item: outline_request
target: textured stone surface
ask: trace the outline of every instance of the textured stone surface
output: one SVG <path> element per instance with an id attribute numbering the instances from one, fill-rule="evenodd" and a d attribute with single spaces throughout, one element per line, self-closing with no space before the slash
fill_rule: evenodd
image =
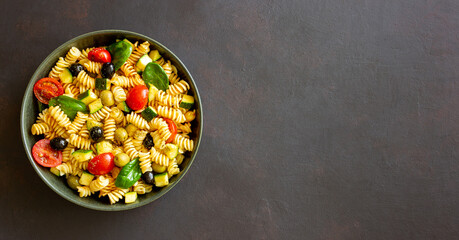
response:
<path id="1" fill-rule="evenodd" d="M 34 3 L 19 0 L 12 2 L 4 0 L 0 11 L 1 37 L 0 111 L 4 114 L 0 121 L 0 204 L 0 239 L 58 238 L 83 236 L 91 238 L 230 239 L 452 239 L 459 238 L 459 173 L 458 152 L 459 89 L 456 85 L 459 74 L 459 2 L 453 0 L 433 1 L 429 0 L 381 1 L 374 0 L 256 1 L 116 1 L 42 1 Z M 154 38 L 176 53 L 188 68 L 195 79 L 202 98 L 205 125 L 199 154 L 187 175 L 172 191 L 154 203 L 131 211 L 107 213 L 81 208 L 58 196 L 41 181 L 30 165 L 23 150 L 19 132 L 20 103 L 28 80 L 40 62 L 60 44 L 85 32 L 110 28 L 131 30 Z"/>

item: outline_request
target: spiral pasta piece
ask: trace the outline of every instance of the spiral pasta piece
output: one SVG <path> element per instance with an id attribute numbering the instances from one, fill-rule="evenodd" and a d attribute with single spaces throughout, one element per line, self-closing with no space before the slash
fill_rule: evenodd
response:
<path id="1" fill-rule="evenodd" d="M 56 121 L 58 124 L 60 126 L 66 129 L 70 126 L 71 123 L 69 118 L 67 116 L 61 109 L 59 106 L 50 106 L 49 108 L 50 114 Z"/>
<path id="2" fill-rule="evenodd" d="M 164 64 L 163 63 L 162 67 L 164 70 L 168 78 L 171 76 L 172 72 L 172 67 L 170 62 L 169 60 Z"/>
<path id="3" fill-rule="evenodd" d="M 145 83 L 137 73 L 136 74 L 128 77 L 130 82 L 133 86 L 141 85 L 145 85 Z"/>
<path id="4" fill-rule="evenodd" d="M 169 89 L 166 90 L 166 93 L 171 94 L 169 95 L 174 95 L 183 94 L 187 92 L 190 88 L 189 84 L 185 81 L 184 80 L 180 80 L 180 81 L 174 84 L 169 85 Z"/>
<path id="5" fill-rule="evenodd" d="M 114 105 L 111 109 L 110 115 L 109 116 L 114 119 L 116 124 L 119 124 L 123 122 L 125 118 L 123 113 L 120 109 L 115 106 Z"/>
<path id="6" fill-rule="evenodd" d="M 78 112 L 77 115 L 74 120 L 70 125 L 68 129 L 68 133 L 71 134 L 75 134 L 79 132 L 82 128 L 88 118 L 88 115 L 80 112 Z"/>
<path id="7" fill-rule="evenodd" d="M 82 89 L 81 87 L 84 87 L 84 89 L 95 89 L 95 79 L 91 77 L 84 71 L 80 71 L 75 80 L 80 87 L 80 93 Z"/>
<path id="8" fill-rule="evenodd" d="M 134 84 L 131 79 L 128 78 L 128 77 L 115 74 L 112 79 L 112 84 L 115 86 L 119 86 L 125 88 L 129 88 L 134 87 Z"/>
<path id="9" fill-rule="evenodd" d="M 64 60 L 70 65 L 76 62 L 79 57 L 80 57 L 81 53 L 79 49 L 75 47 L 72 47 L 68 52 Z"/>
<path id="10" fill-rule="evenodd" d="M 132 65 L 128 63 L 124 63 L 120 68 L 121 70 L 125 75 L 126 76 L 133 76 L 138 75 L 136 71 L 135 72 L 135 68 Z"/>
<path id="11" fill-rule="evenodd" d="M 85 149 L 89 150 L 91 146 L 91 142 L 89 139 L 81 137 L 81 136 L 75 134 L 71 134 L 69 139 L 69 143 L 81 149 Z"/>
<path id="12" fill-rule="evenodd" d="M 103 176 L 98 176 L 95 180 L 91 181 L 89 187 L 92 193 L 99 191 L 105 187 L 110 183 L 109 179 Z"/>
<path id="13" fill-rule="evenodd" d="M 195 110 L 191 111 L 187 111 L 184 115 L 185 115 L 186 122 L 190 122 L 194 120 L 196 116 Z"/>
<path id="14" fill-rule="evenodd" d="M 144 173 L 148 171 L 152 171 L 151 162 L 150 152 L 139 152 L 139 162 L 142 173 Z"/>
<path id="15" fill-rule="evenodd" d="M 162 66 L 166 63 L 165 59 L 161 57 L 161 58 L 154 62 L 156 63 L 161 66 Z"/>
<path id="16" fill-rule="evenodd" d="M 135 113 L 131 113 L 126 116 L 126 118 L 127 122 L 131 123 L 138 128 L 144 130 L 149 130 L 150 128 L 150 127 L 147 121 L 139 115 Z"/>
<path id="17" fill-rule="evenodd" d="M 79 62 L 86 68 L 86 70 L 92 73 L 99 74 L 101 73 L 101 70 L 103 63 L 99 62 L 91 61 L 88 59 L 86 59 Z"/>
<path id="18" fill-rule="evenodd" d="M 90 118 L 96 121 L 100 121 L 104 119 L 110 115 L 111 110 L 108 106 L 104 106 L 103 108 L 96 112 L 92 114 L 90 114 Z"/>
<path id="19" fill-rule="evenodd" d="M 154 162 L 159 165 L 166 166 L 170 165 L 169 164 L 169 158 L 163 154 L 158 151 L 153 147 L 152 149 L 151 147 L 150 154 L 153 162 Z"/>
<path id="20" fill-rule="evenodd" d="M 109 180 L 109 184 L 103 188 L 99 190 L 99 197 L 105 196 L 109 193 L 117 189 L 117 187 L 115 185 L 115 178 L 113 177 L 107 176 L 107 177 Z"/>
<path id="21" fill-rule="evenodd" d="M 191 128 L 191 124 L 190 122 L 186 122 L 182 124 L 177 124 L 177 128 L 178 132 L 185 133 L 190 133 L 192 132 Z"/>
<path id="22" fill-rule="evenodd" d="M 140 58 L 142 56 L 150 51 L 150 43 L 146 41 L 145 41 L 137 47 L 135 49 L 132 53 L 127 60 L 127 64 L 128 63 L 132 65 L 135 65 Z"/>
<path id="23" fill-rule="evenodd" d="M 121 170 L 120 168 L 116 167 L 114 167 L 111 172 L 112 177 L 115 178 L 117 177 Z"/>
<path id="24" fill-rule="evenodd" d="M 133 191 L 137 192 L 137 194 L 144 194 L 148 193 L 152 191 L 152 185 L 147 184 L 145 183 L 141 180 L 138 180 L 133 186 Z"/>
<path id="25" fill-rule="evenodd" d="M 116 128 L 116 123 L 114 119 L 110 117 L 108 117 L 107 119 L 106 117 L 103 128 L 104 134 L 105 139 L 110 140 L 114 140 L 114 136 Z"/>
<path id="26" fill-rule="evenodd" d="M 78 86 L 77 88 L 74 84 L 70 83 L 64 83 L 63 86 L 65 95 L 66 94 L 70 94 L 74 96 L 78 96 L 80 92 Z"/>
<path id="27" fill-rule="evenodd" d="M 73 168 L 71 164 L 71 163 L 66 162 L 61 164 L 57 166 L 56 165 L 56 169 L 58 169 L 61 173 L 68 174 L 72 174 L 73 170 Z"/>
<path id="28" fill-rule="evenodd" d="M 172 176 L 177 174 L 181 171 L 180 170 L 177 163 L 176 159 L 174 159 L 168 163 L 170 164 L 168 165 L 167 170 L 169 177 L 173 177 Z"/>
<path id="29" fill-rule="evenodd" d="M 124 148 L 124 152 L 131 158 L 131 160 L 136 158 L 137 156 L 138 158 L 139 153 L 135 148 L 132 142 L 132 138 L 130 136 L 129 138 L 125 140 L 123 144 Z"/>
<path id="30" fill-rule="evenodd" d="M 88 59 L 88 53 L 95 48 L 93 47 L 89 48 L 87 48 L 81 51 L 81 53 L 78 59 L 78 60 L 82 61 L 80 60 Z"/>
<path id="31" fill-rule="evenodd" d="M 70 63 L 66 62 L 63 57 L 60 57 L 57 62 L 55 66 L 54 66 L 49 74 L 49 77 L 57 79 L 59 79 L 59 76 L 62 71 L 66 68 L 70 66 Z"/>
<path id="32" fill-rule="evenodd" d="M 151 133 L 151 137 L 152 136 L 155 148 L 160 149 L 160 150 L 164 149 L 164 148 L 166 144 L 165 140 L 160 136 L 159 131 L 154 131 L 156 132 Z"/>
<path id="33" fill-rule="evenodd" d="M 169 77 L 170 86 L 175 84 L 181 80 L 177 74 L 176 73 L 172 73 Z"/>
<path id="34" fill-rule="evenodd" d="M 78 135 L 79 135 L 84 138 L 89 138 L 89 129 L 88 131 L 87 126 L 85 123 L 82 128 L 79 132 Z"/>
<path id="35" fill-rule="evenodd" d="M 71 160 L 71 155 L 74 151 L 75 149 L 76 148 L 71 145 L 71 144 L 67 144 L 69 145 L 62 151 L 63 156 L 63 160 L 61 161 L 66 162 L 67 162 Z"/>
<path id="36" fill-rule="evenodd" d="M 128 191 L 128 189 L 124 189 L 118 188 L 108 193 L 108 196 L 111 204 L 114 204 L 124 197 L 125 193 L 129 192 Z"/>
<path id="37" fill-rule="evenodd" d="M 31 130 L 31 131 L 33 135 L 37 135 L 44 134 L 50 131 L 50 128 L 48 124 L 44 122 L 40 123 L 36 123 L 32 125 Z"/>
<path id="38" fill-rule="evenodd" d="M 89 162 L 89 161 L 80 162 L 76 161 L 73 161 L 72 163 L 73 171 L 74 173 L 82 171 L 87 170 Z"/>
<path id="39" fill-rule="evenodd" d="M 193 140 L 186 138 L 179 134 L 176 134 L 174 139 L 173 142 L 175 144 L 180 148 L 187 149 L 185 150 L 192 151 L 194 147 L 194 143 Z"/>
<path id="40" fill-rule="evenodd" d="M 161 104 L 170 107 L 179 106 L 180 104 L 181 98 L 177 96 L 173 96 L 161 90 L 158 90 L 156 93 L 155 99 Z"/>
<path id="41" fill-rule="evenodd" d="M 186 120 L 184 114 L 179 110 L 165 106 L 158 106 L 157 111 L 158 115 L 162 116 L 163 117 L 168 118 L 176 122 L 181 123 L 185 122 Z"/>
<path id="42" fill-rule="evenodd" d="M 113 92 L 114 100 L 117 102 L 122 102 L 126 100 L 126 94 L 123 88 L 119 86 L 114 86 L 111 88 L 112 94 Z"/>
<path id="43" fill-rule="evenodd" d="M 141 150 L 143 146 L 143 142 L 146 137 L 146 136 L 148 133 L 148 131 L 142 130 L 137 130 L 134 134 L 132 142 L 137 151 L 139 151 Z"/>
<path id="44" fill-rule="evenodd" d="M 77 189 L 80 197 L 87 197 L 91 195 L 91 192 L 90 187 L 86 186 L 77 186 Z"/>

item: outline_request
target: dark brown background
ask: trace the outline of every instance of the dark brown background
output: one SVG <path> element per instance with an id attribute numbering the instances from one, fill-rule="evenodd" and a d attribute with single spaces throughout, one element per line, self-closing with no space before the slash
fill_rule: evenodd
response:
<path id="1" fill-rule="evenodd" d="M 0 239 L 62 238 L 161 239 L 457 239 L 459 235 L 459 84 L 459 0 L 409 0 L 221 1 L 61 1 L 2 1 L 0 12 L 1 27 L 0 48 L 0 113 Z M 35 69 L 46 56 L 62 43 L 80 34 L 99 29 L 125 29 L 148 35 L 167 46 L 179 56 L 193 74 L 201 94 L 205 124 L 202 143 L 196 160 L 187 175 L 173 190 L 154 203 L 131 211 L 110 213 L 84 209 L 64 200 L 47 187 L 34 172 L 27 159 L 20 139 L 19 112 L 24 89 Z"/>

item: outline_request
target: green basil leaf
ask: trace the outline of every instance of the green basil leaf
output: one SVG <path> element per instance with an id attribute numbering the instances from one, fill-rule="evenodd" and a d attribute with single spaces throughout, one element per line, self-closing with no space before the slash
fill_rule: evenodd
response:
<path id="1" fill-rule="evenodd" d="M 73 98 L 64 95 L 60 95 L 60 96 L 53 98 L 49 101 L 49 106 L 59 106 L 64 113 L 69 117 L 69 119 L 73 121 L 78 111 L 79 112 L 88 113 L 86 105 L 83 102 Z"/>
<path id="2" fill-rule="evenodd" d="M 135 158 L 135 159 L 131 161 L 123 167 L 119 174 L 118 175 L 115 182 L 115 186 L 119 187 L 120 188 L 126 189 L 130 187 L 136 183 L 140 178 L 142 174 L 141 171 L 139 163 L 139 158 Z"/>
<path id="3" fill-rule="evenodd" d="M 110 53 L 112 58 L 112 63 L 114 64 L 115 70 L 116 71 L 124 64 L 131 54 L 132 52 L 132 45 L 128 43 L 125 41 L 120 41 L 110 45 L 107 49 Z"/>
<path id="4" fill-rule="evenodd" d="M 153 62 L 149 62 L 146 66 L 142 74 L 142 77 L 144 81 L 145 81 L 147 85 L 150 84 L 154 85 L 157 89 L 165 91 L 169 88 L 169 81 L 167 76 L 164 70 L 159 64 Z"/>

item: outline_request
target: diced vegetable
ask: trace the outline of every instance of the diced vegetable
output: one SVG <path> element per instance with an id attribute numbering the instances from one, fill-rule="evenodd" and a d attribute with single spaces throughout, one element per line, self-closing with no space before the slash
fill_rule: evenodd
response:
<path id="1" fill-rule="evenodd" d="M 90 89 L 84 92 L 79 95 L 78 94 L 78 99 L 87 105 L 88 105 L 93 102 L 97 99 L 97 95 Z"/>
<path id="2" fill-rule="evenodd" d="M 87 172 L 83 172 L 82 176 L 80 178 L 79 182 L 80 184 L 85 186 L 89 186 L 89 185 L 94 178 L 94 175 Z"/>
<path id="3" fill-rule="evenodd" d="M 169 159 L 173 159 L 177 157 L 178 153 L 178 148 L 175 144 L 170 143 L 166 144 L 166 145 L 164 149 L 164 153 Z"/>
<path id="4" fill-rule="evenodd" d="M 64 69 L 59 75 L 59 77 L 62 83 L 72 83 L 73 79 L 73 77 L 70 70 L 68 68 L 64 68 Z"/>
<path id="5" fill-rule="evenodd" d="M 88 150 L 80 149 L 82 150 L 78 150 L 72 153 L 72 157 L 79 162 L 83 162 L 91 160 L 93 156 L 93 152 L 92 150 Z"/>
<path id="6" fill-rule="evenodd" d="M 187 109 L 191 109 L 194 103 L 194 98 L 192 96 L 188 95 L 183 95 L 182 101 L 181 102 L 179 106 L 179 107 Z"/>
<path id="7" fill-rule="evenodd" d="M 125 194 L 125 203 L 132 203 L 136 201 L 137 197 L 137 192 L 129 192 Z"/>
<path id="8" fill-rule="evenodd" d="M 158 115 L 154 109 L 150 106 L 148 107 L 144 110 L 143 110 L 141 114 L 143 118 L 149 122 Z"/>
<path id="9" fill-rule="evenodd" d="M 152 50 L 151 52 L 150 50 L 149 57 L 154 61 L 156 61 L 161 58 L 161 56 L 158 51 L 159 50 Z"/>
<path id="10" fill-rule="evenodd" d="M 158 187 L 163 187 L 168 185 L 169 183 L 168 173 L 166 171 L 165 173 L 157 174 L 154 176 L 155 180 L 155 186 Z"/>
<path id="11" fill-rule="evenodd" d="M 103 127 L 103 124 L 92 119 L 88 119 L 86 123 L 88 131 L 89 130 L 93 129 L 92 128 L 97 126 L 98 127 Z"/>
<path id="12" fill-rule="evenodd" d="M 92 114 L 98 111 L 103 108 L 103 105 L 101 99 L 99 98 L 88 105 L 89 110 L 91 114 Z"/>
<path id="13" fill-rule="evenodd" d="M 137 72 L 141 72 L 144 71 L 145 68 L 148 63 L 152 62 L 152 59 L 146 54 L 141 57 L 140 58 L 136 64 L 135 68 Z"/>
<path id="14" fill-rule="evenodd" d="M 96 144 L 96 148 L 97 154 L 100 154 L 110 152 L 113 150 L 113 145 L 108 141 L 102 141 L 97 143 Z"/>
<path id="15" fill-rule="evenodd" d="M 96 78 L 95 81 L 95 88 L 99 90 L 110 90 L 110 85 L 111 85 L 108 78 Z"/>

